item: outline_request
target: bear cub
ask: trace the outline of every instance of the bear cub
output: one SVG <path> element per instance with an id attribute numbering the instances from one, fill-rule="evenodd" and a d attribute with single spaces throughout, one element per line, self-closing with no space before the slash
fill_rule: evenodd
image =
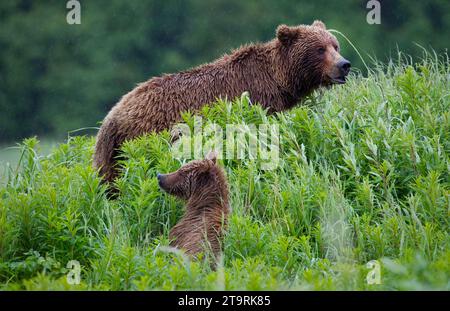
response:
<path id="1" fill-rule="evenodd" d="M 209 253 L 210 252 L 217 258 L 221 251 L 221 244 L 228 217 L 230 211 L 228 183 L 224 172 L 222 168 L 218 166 L 216 162 L 217 154 L 211 151 L 204 160 L 194 160 L 186 164 L 176 171 L 168 174 L 158 174 L 157 176 L 160 188 L 168 193 L 186 201 L 186 209 L 185 213 L 181 219 L 171 230 L 169 234 L 171 241 L 170 245 L 177 248 L 184 250 L 186 254 L 194 256 L 201 252 Z"/>

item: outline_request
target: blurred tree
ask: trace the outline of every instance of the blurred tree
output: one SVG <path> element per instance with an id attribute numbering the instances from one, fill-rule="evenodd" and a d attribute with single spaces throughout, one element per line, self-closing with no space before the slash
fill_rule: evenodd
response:
<path id="1" fill-rule="evenodd" d="M 367 25 L 365 1 L 351 0 L 344 1 L 254 0 L 166 0 L 132 1 L 111 0 L 105 1 L 81 1 L 81 25 L 67 25 L 66 20 L 67 12 L 64 1 L 52 0 L 44 1 L 16 0 L 0 2 L 0 141 L 10 141 L 34 134 L 64 136 L 67 131 L 83 127 L 96 126 L 115 102 L 138 83 L 155 75 L 182 70 L 214 59 L 245 43 L 269 40 L 273 38 L 276 26 L 282 23 L 291 24 L 311 23 L 315 19 L 322 19 L 329 28 L 337 29 L 347 35 L 361 51 L 385 60 L 396 48 L 414 55 L 421 50 L 413 42 L 432 48 L 440 52 L 448 48 L 449 39 L 446 33 L 450 25 L 450 0 L 434 0 L 415 2 L 405 0 L 389 1 L 380 1 L 382 10 L 381 25 Z M 358 67 L 361 63 L 357 56 L 344 39 L 339 37 L 344 55 Z"/>

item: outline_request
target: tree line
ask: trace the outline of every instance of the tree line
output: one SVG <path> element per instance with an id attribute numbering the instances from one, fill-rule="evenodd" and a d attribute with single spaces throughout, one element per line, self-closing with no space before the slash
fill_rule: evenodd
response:
<path id="1" fill-rule="evenodd" d="M 66 1 L 50 0 L 46 1 L 16 0 L 0 2 L 0 141 L 12 141 L 34 134 L 64 138 L 68 131 L 84 127 L 96 127 L 115 102 L 138 83 L 156 75 L 182 70 L 214 59 L 245 43 L 264 41 L 274 38 L 275 28 L 280 24 L 309 24 L 315 19 L 322 19 L 328 27 L 344 33 L 367 59 L 371 57 L 386 61 L 398 49 L 413 56 L 421 53 L 419 45 L 441 52 L 447 48 L 449 42 L 447 32 L 450 25 L 450 2 L 446 0 L 412 1 L 405 0 L 381 1 L 381 25 L 369 25 L 366 20 L 368 2 L 355 0 L 341 1 L 316 0 L 312 1 L 286 0 L 168 0 L 130 1 L 113 0 L 81 1 L 81 25 L 69 25 L 66 20 Z M 357 67 L 362 68 L 357 52 L 338 34 L 343 53 Z"/>

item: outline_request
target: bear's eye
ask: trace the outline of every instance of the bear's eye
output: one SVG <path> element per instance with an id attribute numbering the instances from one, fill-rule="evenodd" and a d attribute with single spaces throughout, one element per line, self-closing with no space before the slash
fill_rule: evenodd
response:
<path id="1" fill-rule="evenodd" d="M 318 53 L 321 55 L 325 53 L 326 49 L 322 47 L 318 49 Z"/>

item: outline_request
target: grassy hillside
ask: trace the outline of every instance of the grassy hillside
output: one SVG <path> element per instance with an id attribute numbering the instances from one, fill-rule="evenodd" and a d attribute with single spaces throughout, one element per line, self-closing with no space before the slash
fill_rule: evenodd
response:
<path id="1" fill-rule="evenodd" d="M 16 169 L 19 161 L 22 154 L 23 148 L 17 144 L 12 143 L 10 144 L 6 144 L 0 145 L 0 185 L 5 182 L 8 176 L 7 171 L 11 169 Z M 39 148 L 36 150 L 42 155 L 48 155 L 56 144 L 56 140 L 49 138 L 45 138 L 44 140 L 39 142 Z"/>
<path id="2" fill-rule="evenodd" d="M 223 261 L 215 272 L 203 260 L 191 262 L 176 254 L 166 252 L 161 246 L 168 245 L 168 232 L 183 213 L 183 203 L 157 189 L 156 173 L 176 170 L 181 165 L 169 152 L 169 133 L 148 136 L 125 144 L 124 173 L 117 183 L 121 193 L 117 200 L 106 200 L 105 189 L 91 166 L 94 139 L 90 137 L 74 137 L 54 148 L 48 156 L 42 156 L 36 151 L 39 144 L 34 138 L 23 141 L 22 157 L 17 169 L 11 169 L 0 188 L 0 289 L 99 289 L 103 290 L 194 289 L 283 289 L 340 290 L 450 289 L 450 74 L 448 56 L 439 57 L 428 56 L 413 65 L 405 57 L 386 65 L 374 65 L 368 77 L 353 75 L 347 84 L 314 94 L 305 104 L 285 113 L 269 116 L 258 106 L 248 108 L 246 97 L 203 109 L 204 124 L 263 123 L 278 124 L 281 136 L 279 165 L 273 170 L 263 170 L 258 160 L 221 160 L 229 177 L 232 211 L 224 244 Z M 82 265 L 81 285 L 68 285 L 66 263 L 77 259 Z M 365 265 L 372 260 L 378 260 L 381 266 L 381 285 L 369 285 L 365 279 L 370 269 Z M 185 115 L 186 121 L 192 126 L 193 116 Z"/>

